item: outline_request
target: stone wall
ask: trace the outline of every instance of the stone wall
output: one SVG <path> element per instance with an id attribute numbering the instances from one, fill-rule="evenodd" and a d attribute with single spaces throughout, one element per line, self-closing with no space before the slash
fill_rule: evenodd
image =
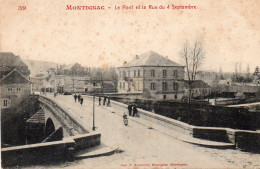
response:
<path id="1" fill-rule="evenodd" d="M 255 131 L 243 130 L 236 130 L 228 128 L 214 127 L 202 127 L 191 125 L 166 117 L 138 108 L 138 113 L 139 117 L 153 122 L 155 123 L 174 130 L 179 132 L 182 134 L 186 134 L 191 136 L 197 138 L 214 141 L 219 141 L 223 142 L 232 143 L 237 146 L 235 147 L 246 151 L 260 152 L 260 132 Z M 112 101 L 112 104 L 122 107 L 127 109 L 127 105 L 123 103 Z"/>
<path id="2" fill-rule="evenodd" d="M 61 141 L 34 144 L 14 147 L 6 148 L 1 148 L 2 163 L 2 167 L 8 167 L 12 166 L 19 167 L 28 165 L 39 164 L 51 164 L 67 160 L 73 160 L 76 152 L 82 149 L 87 148 L 93 147 L 99 145 L 101 141 L 101 133 L 90 133 L 92 134 L 87 134 L 70 137 L 66 138 Z"/>
<path id="3" fill-rule="evenodd" d="M 128 104 L 135 104 L 139 108 L 159 114 L 173 119 L 177 119 L 183 122 L 193 125 L 197 126 L 214 127 L 221 127 L 237 129 L 250 130 L 255 130 L 260 129 L 260 114 L 256 112 L 251 112 L 244 108 L 235 108 L 229 107 L 215 106 L 203 104 L 190 104 L 173 101 L 167 101 L 147 100 L 128 98 L 111 97 L 113 100 L 122 102 Z"/>

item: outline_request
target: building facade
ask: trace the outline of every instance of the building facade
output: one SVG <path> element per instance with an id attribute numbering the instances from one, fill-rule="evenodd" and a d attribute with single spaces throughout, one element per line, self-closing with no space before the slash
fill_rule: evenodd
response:
<path id="1" fill-rule="evenodd" d="M 80 93 L 87 92 L 88 90 L 88 83 L 90 79 L 89 74 L 89 69 L 81 66 L 80 64 L 76 63 L 72 65 L 62 66 L 56 70 L 58 71 L 55 72 L 54 83 L 54 90 L 57 92 L 62 93 L 66 92 L 73 93 Z"/>
<path id="2" fill-rule="evenodd" d="M 120 67 L 118 67 L 119 76 L 118 83 L 118 94 L 125 94 L 129 96 L 137 96 L 143 98 L 149 99 L 164 100 L 181 100 L 183 96 L 184 92 L 183 87 L 179 83 L 184 80 L 184 66 L 170 60 L 166 57 L 162 56 L 155 52 L 151 51 L 136 57 L 133 61 L 124 64 Z"/>
<path id="3" fill-rule="evenodd" d="M 1 52 L 0 55 L 0 73 L 1 77 L 0 81 L 1 95 L 1 110 L 3 109 L 16 108 L 24 99 L 28 98 L 31 93 L 31 84 L 32 84 L 29 80 L 29 76 L 30 72 L 26 64 L 21 60 L 20 56 L 17 56 L 12 53 L 6 52 Z"/>
<path id="4" fill-rule="evenodd" d="M 1 101 L 2 101 L 1 105 L 1 109 L 15 108 L 16 107 L 26 98 L 28 98 L 31 93 L 31 82 L 19 72 L 15 69 L 13 70 L 3 78 L 0 80 L 1 90 Z"/>

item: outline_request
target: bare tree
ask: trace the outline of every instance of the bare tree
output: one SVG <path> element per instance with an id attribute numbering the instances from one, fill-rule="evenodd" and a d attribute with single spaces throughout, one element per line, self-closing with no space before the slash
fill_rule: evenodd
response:
<path id="1" fill-rule="evenodd" d="M 195 40 L 194 44 L 191 46 L 189 42 L 187 41 L 184 43 L 183 48 L 180 54 L 183 59 L 185 63 L 186 72 L 188 81 L 189 89 L 189 96 L 188 101 L 190 104 L 191 100 L 191 92 L 194 86 L 195 85 L 193 85 L 196 79 L 196 75 L 197 75 L 199 71 L 198 71 L 201 66 L 203 62 L 204 58 L 203 48 L 201 40 L 197 40 L 199 39 Z"/>

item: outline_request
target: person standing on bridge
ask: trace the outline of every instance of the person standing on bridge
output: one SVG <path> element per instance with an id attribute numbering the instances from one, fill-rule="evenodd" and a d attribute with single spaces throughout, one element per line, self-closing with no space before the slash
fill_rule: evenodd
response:
<path id="1" fill-rule="evenodd" d="M 129 116 L 131 116 L 132 112 L 132 105 L 130 103 L 128 106 Z"/>
<path id="2" fill-rule="evenodd" d="M 75 103 L 76 103 L 77 97 L 76 93 L 74 96 Z"/>
<path id="3" fill-rule="evenodd" d="M 133 117 L 136 116 L 137 116 L 137 108 L 134 104 L 133 109 Z"/>
<path id="4" fill-rule="evenodd" d="M 106 96 L 104 96 L 103 105 L 107 104 L 106 103 Z"/>
<path id="5" fill-rule="evenodd" d="M 110 104 L 110 97 L 108 97 L 107 107 L 108 107 L 112 106 Z"/>
<path id="6" fill-rule="evenodd" d="M 80 100 L 81 96 L 79 93 L 78 98 L 78 102 L 82 101 Z"/>
<path id="7" fill-rule="evenodd" d="M 80 101 L 81 107 L 83 103 L 83 96 L 82 98 L 81 96 Z"/>
<path id="8" fill-rule="evenodd" d="M 101 97 L 99 95 L 99 106 L 101 106 Z"/>

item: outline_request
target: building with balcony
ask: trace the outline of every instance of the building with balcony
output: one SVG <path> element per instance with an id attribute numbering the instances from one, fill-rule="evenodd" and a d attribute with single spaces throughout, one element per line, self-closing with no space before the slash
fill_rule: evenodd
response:
<path id="1" fill-rule="evenodd" d="M 119 76 L 118 81 L 118 94 L 124 94 L 127 96 L 134 98 L 146 99 L 167 100 L 181 100 L 183 96 L 184 92 L 183 85 L 180 85 L 184 78 L 184 66 L 177 63 L 157 53 L 152 51 L 150 51 L 139 56 L 137 55 L 135 59 L 128 63 L 124 63 L 122 66 L 118 67 Z"/>

